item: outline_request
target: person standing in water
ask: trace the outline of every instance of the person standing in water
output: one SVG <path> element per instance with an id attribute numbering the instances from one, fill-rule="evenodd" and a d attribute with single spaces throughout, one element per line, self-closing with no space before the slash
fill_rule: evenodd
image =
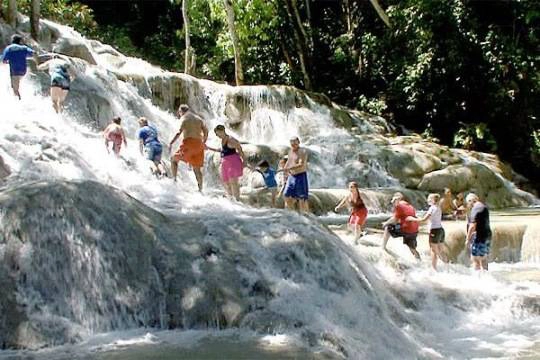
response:
<path id="1" fill-rule="evenodd" d="M 468 218 L 466 242 L 471 251 L 471 257 L 475 270 L 488 270 L 488 257 L 490 249 L 492 232 L 490 226 L 490 219 L 488 207 L 480 201 L 478 196 L 473 193 L 469 193 L 466 197 L 466 201 L 467 207 L 472 209 Z"/>
<path id="2" fill-rule="evenodd" d="M 69 92 L 71 84 L 71 81 L 75 79 L 76 75 L 72 65 L 66 61 L 51 60 L 49 64 L 49 70 L 51 81 L 50 94 L 54 109 L 57 113 L 61 113 L 63 109 L 63 105 Z M 40 65 L 41 68 L 44 65 Z M 59 57 L 56 56 L 55 59 Z"/>
<path id="3" fill-rule="evenodd" d="M 228 195 L 238 201 L 240 198 L 240 189 L 239 180 L 243 174 L 243 167 L 245 155 L 239 141 L 227 134 L 224 125 L 219 125 L 214 128 L 215 135 L 222 140 L 222 145 L 221 150 L 213 148 L 207 147 L 207 149 L 212 151 L 221 152 L 221 175 L 224 187 Z"/>
<path id="4" fill-rule="evenodd" d="M 277 191 L 278 185 L 276 179 L 276 170 L 271 167 L 270 166 L 267 160 L 262 160 L 254 170 L 260 173 L 263 178 L 265 185 L 264 191 L 269 191 L 271 194 L 271 201 L 272 207 L 276 207 L 276 198 L 278 190 Z"/>
<path id="5" fill-rule="evenodd" d="M 384 229 L 383 240 L 383 250 L 386 250 L 387 243 L 390 237 L 397 238 L 402 237 L 404 245 L 407 245 L 411 253 L 420 261 L 420 255 L 416 249 L 417 245 L 418 222 L 406 220 L 409 216 L 416 217 L 416 213 L 414 207 L 405 200 L 403 194 L 397 191 L 393 196 L 391 200 L 394 210 L 393 216 L 388 220 L 382 224 Z"/>
<path id="6" fill-rule="evenodd" d="M 363 235 L 362 228 L 364 225 L 367 218 L 368 212 L 359 191 L 358 185 L 355 181 L 350 182 L 348 187 L 350 192 L 350 194 L 343 198 L 340 202 L 335 208 L 335 212 L 337 212 L 347 204 L 351 209 L 350 218 L 349 216 L 348 225 L 349 229 L 354 233 L 354 240 L 356 244 L 359 238 Z"/>
<path id="7" fill-rule="evenodd" d="M 140 128 L 137 133 L 137 137 L 139 140 L 140 146 L 139 144 L 140 153 L 145 156 L 147 160 L 151 161 L 151 171 L 156 177 L 166 176 L 166 172 L 162 163 L 161 164 L 162 149 L 162 145 L 158 139 L 158 133 L 156 127 L 149 124 L 146 118 L 142 117 L 138 120 Z"/>
<path id="8" fill-rule="evenodd" d="M 205 146 L 208 136 L 208 129 L 202 119 L 191 111 L 188 105 L 182 104 L 179 108 L 178 113 L 181 123 L 180 128 L 171 141 L 169 145 L 171 149 L 176 140 L 183 134 L 182 144 L 174 154 L 171 159 L 171 168 L 174 181 L 176 181 L 178 166 L 180 160 L 185 162 L 191 166 L 195 175 L 199 191 L 203 190 L 203 177 L 202 168 L 204 164 L 204 154 Z"/>
<path id="9" fill-rule="evenodd" d="M 277 174 L 277 179 L 279 191 L 278 192 L 277 197 L 281 197 L 282 196 L 285 189 L 286 183 L 287 183 L 288 173 L 285 169 L 288 159 L 285 155 L 284 157 L 283 157 L 279 160 Z"/>
<path id="10" fill-rule="evenodd" d="M 308 154 L 306 150 L 300 147 L 300 141 L 298 137 L 294 137 L 290 139 L 291 150 L 289 151 L 287 163 L 284 169 L 289 175 L 287 181 L 284 192 L 286 209 L 294 209 L 296 203 L 299 211 L 305 212 L 309 212 L 309 206 L 308 201 L 309 193 L 309 189 L 307 173 L 307 164 Z"/>
<path id="11" fill-rule="evenodd" d="M 444 229 L 442 226 L 442 210 L 439 204 L 440 202 L 440 194 L 433 193 L 428 195 L 427 201 L 430 206 L 428 210 L 422 218 L 410 217 L 407 218 L 408 221 L 412 221 L 423 222 L 430 219 L 429 245 L 430 245 L 431 253 L 432 266 L 434 270 L 437 270 L 437 263 L 439 256 L 444 262 L 448 262 L 444 250 L 444 244 L 445 234 Z"/>
<path id="12" fill-rule="evenodd" d="M 26 59 L 34 55 L 34 51 L 29 47 L 23 44 L 23 37 L 17 34 L 14 34 L 11 39 L 11 44 L 4 49 L 2 56 L 2 63 L 9 63 L 10 70 L 11 86 L 15 95 L 21 100 L 21 96 L 19 91 L 20 87 L 20 83 L 27 71 L 27 64 Z"/>
<path id="13" fill-rule="evenodd" d="M 108 153 L 110 152 L 109 147 L 109 143 L 112 143 L 112 149 L 116 156 L 119 156 L 120 151 L 122 146 L 122 142 L 127 148 L 127 141 L 124 130 L 121 125 L 121 117 L 114 117 L 109 125 L 105 129 L 103 133 L 105 140 L 105 145 Z"/>
<path id="14" fill-rule="evenodd" d="M 452 192 L 450 188 L 444 188 L 443 194 L 443 198 L 440 200 L 440 204 L 439 204 L 442 211 L 442 215 L 445 216 L 449 216 L 453 217 L 455 208 L 454 205 Z"/>

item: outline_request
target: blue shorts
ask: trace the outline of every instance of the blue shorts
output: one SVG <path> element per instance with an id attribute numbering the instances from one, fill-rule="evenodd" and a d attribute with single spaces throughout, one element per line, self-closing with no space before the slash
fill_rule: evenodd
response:
<path id="1" fill-rule="evenodd" d="M 287 181 L 284 192 L 284 196 L 286 197 L 304 200 L 307 200 L 309 191 L 307 173 L 303 171 L 303 173 L 288 176 Z"/>
<path id="2" fill-rule="evenodd" d="M 162 150 L 162 146 L 160 143 L 154 142 L 152 143 L 146 144 L 145 147 L 146 158 L 151 161 L 156 162 L 162 161 L 161 160 Z"/>
<path id="3" fill-rule="evenodd" d="M 477 257 L 481 257 L 489 255 L 491 239 L 487 239 L 483 242 L 479 242 L 475 240 L 472 242 L 471 249 L 471 255 Z"/>

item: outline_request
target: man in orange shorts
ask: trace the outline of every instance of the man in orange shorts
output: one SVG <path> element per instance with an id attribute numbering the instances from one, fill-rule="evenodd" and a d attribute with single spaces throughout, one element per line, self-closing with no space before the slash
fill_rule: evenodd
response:
<path id="1" fill-rule="evenodd" d="M 204 162 L 204 153 L 205 145 L 208 135 L 208 129 L 201 118 L 189 110 L 188 105 L 182 104 L 179 108 L 178 112 L 181 122 L 181 127 L 169 144 L 171 149 L 176 140 L 183 134 L 182 144 L 174 154 L 171 159 L 171 167 L 173 178 L 176 181 L 179 160 L 189 163 L 193 169 L 198 185 L 199 191 L 202 191 L 203 183 L 203 178 L 202 169 Z"/>

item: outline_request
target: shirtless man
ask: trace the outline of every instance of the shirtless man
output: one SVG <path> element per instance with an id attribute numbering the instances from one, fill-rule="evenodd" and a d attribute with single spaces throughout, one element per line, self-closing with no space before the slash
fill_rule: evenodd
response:
<path id="1" fill-rule="evenodd" d="M 443 217 L 444 216 L 453 216 L 455 208 L 454 208 L 452 192 L 449 188 L 444 188 L 443 196 L 439 204 L 442 210 Z"/>
<path id="2" fill-rule="evenodd" d="M 287 162 L 283 170 L 289 174 L 284 192 L 286 209 L 293 209 L 295 204 L 298 203 L 298 210 L 305 212 L 309 212 L 308 197 L 309 190 L 308 186 L 307 169 L 307 161 L 308 155 L 306 150 L 300 147 L 300 141 L 298 137 L 294 137 L 290 139 L 291 149 L 289 153 Z"/>
<path id="3" fill-rule="evenodd" d="M 171 168 L 174 181 L 176 181 L 178 166 L 178 162 L 181 160 L 191 165 L 198 184 L 199 191 L 202 191 L 203 185 L 203 178 L 202 169 L 204 162 L 204 152 L 205 146 L 208 136 L 208 129 L 201 118 L 189 110 L 188 105 L 182 104 L 179 108 L 178 113 L 181 121 L 181 125 L 179 130 L 171 141 L 169 145 L 171 149 L 176 140 L 183 134 L 182 144 L 171 159 Z"/>

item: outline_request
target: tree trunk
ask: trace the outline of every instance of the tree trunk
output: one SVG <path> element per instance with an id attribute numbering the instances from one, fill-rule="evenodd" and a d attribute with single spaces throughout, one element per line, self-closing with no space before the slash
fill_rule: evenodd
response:
<path id="1" fill-rule="evenodd" d="M 293 31 L 294 43 L 297 49 L 298 57 L 303 77 L 304 85 L 305 90 L 312 90 L 312 86 L 308 68 L 308 62 L 309 58 L 308 53 L 308 48 L 306 36 L 306 33 L 301 22 L 298 11 L 296 7 L 296 0 L 285 0 L 285 8 L 287 12 L 290 22 L 291 20 Z"/>
<path id="2" fill-rule="evenodd" d="M 40 0 L 32 0 L 31 3 L 30 15 L 31 35 L 34 40 L 39 41 L 39 31 L 40 9 Z"/>
<path id="3" fill-rule="evenodd" d="M 189 4 L 189 0 L 182 0 L 182 13 L 184 26 L 185 36 L 185 55 L 184 64 L 185 62 L 184 70 L 185 74 L 192 75 L 195 70 L 195 55 L 192 51 L 190 40 L 190 23 L 188 11 Z"/>
<path id="4" fill-rule="evenodd" d="M 229 31 L 233 45 L 234 54 L 235 62 L 235 80 L 237 86 L 244 84 L 244 77 L 241 59 L 241 51 L 239 39 L 237 35 L 235 24 L 235 17 L 233 5 L 232 0 L 224 0 L 224 3 L 227 16 L 227 20 Z"/>
<path id="5" fill-rule="evenodd" d="M 7 20 L 8 24 L 15 28 L 17 24 L 17 1 L 15 0 L 8 0 Z"/>
<path id="6" fill-rule="evenodd" d="M 389 18 L 385 12 L 380 5 L 378 1 L 379 0 L 370 0 L 371 3 L 374 8 L 379 16 L 388 27 L 391 28 L 391 26 Z"/>

